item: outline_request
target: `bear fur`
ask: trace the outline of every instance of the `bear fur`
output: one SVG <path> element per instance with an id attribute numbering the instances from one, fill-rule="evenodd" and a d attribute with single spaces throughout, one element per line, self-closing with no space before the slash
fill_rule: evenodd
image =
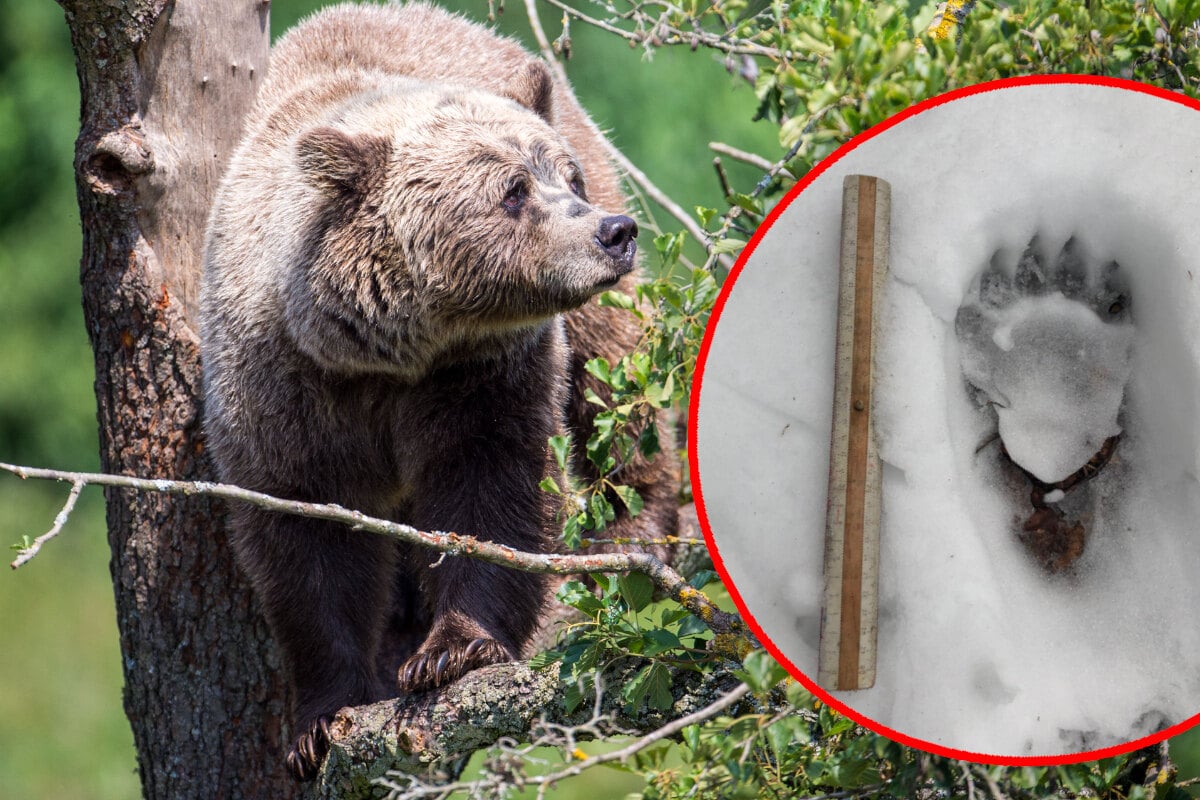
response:
<path id="1" fill-rule="evenodd" d="M 318 13 L 291 30 L 274 48 L 269 72 L 213 204 L 206 237 L 201 306 L 207 437 L 218 473 L 227 482 L 291 499 L 332 502 L 431 531 L 456 531 L 534 552 L 552 551 L 559 536 L 558 502 L 537 487 L 546 474 L 562 481 L 546 440 L 569 429 L 582 444 L 597 408 L 584 400 L 585 389 L 605 394 L 582 366 L 597 355 L 614 361 L 634 346 L 640 333 L 631 315 L 588 301 L 605 288 L 633 291 L 636 224 L 619 213 L 624 200 L 598 134 L 566 88 L 518 45 L 468 21 L 423 4 L 368 6 L 345 4 Z M 328 723 L 337 709 L 443 685 L 475 667 L 521 658 L 549 601 L 549 579 L 464 558 L 451 558 L 334 524 L 238 506 L 231 510 L 232 545 L 258 596 L 281 652 L 293 697 L 294 742 L 286 762 L 297 779 L 312 779 L 328 746 Z M 635 520 L 622 512 L 610 532 L 615 537 L 658 538 L 675 532 L 677 471 L 668 429 L 662 428 L 663 454 L 622 464 L 613 481 L 637 488 L 646 506 Z M 571 468 L 585 479 L 595 478 L 593 467 L 576 451 Z"/>

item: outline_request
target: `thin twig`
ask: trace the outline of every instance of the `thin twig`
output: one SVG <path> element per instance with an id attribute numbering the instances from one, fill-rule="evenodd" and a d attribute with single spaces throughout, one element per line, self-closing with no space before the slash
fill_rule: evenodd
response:
<path id="1" fill-rule="evenodd" d="M 735 148 L 727 144 L 713 141 L 707 145 L 713 151 L 751 165 L 765 171 L 773 170 L 776 166 L 765 158 L 756 154 Z"/>
<path id="2" fill-rule="evenodd" d="M 18 556 L 10 565 L 14 570 L 20 567 L 37 555 L 43 544 L 58 535 L 67 521 L 75 506 L 81 491 L 85 483 L 77 479 L 73 484 L 67 499 L 59 513 L 55 517 L 52 527 L 44 534 L 38 537 L 27 547 L 20 550 Z"/>
<path id="3" fill-rule="evenodd" d="M 885 787 L 888 783 L 884 782 L 848 790 L 844 790 L 803 798 L 803 800 L 838 800 L 842 798 L 863 797 L 876 792 Z"/>
<path id="4" fill-rule="evenodd" d="M 636 732 L 617 727 L 609 714 L 602 712 L 604 701 L 603 669 L 596 672 L 595 697 L 591 718 L 575 725 L 548 723 L 544 717 L 533 725 L 527 743 L 519 747 L 510 737 L 501 737 L 490 750 L 481 779 L 434 785 L 424 783 L 417 775 L 390 772 L 375 782 L 389 791 L 388 800 L 412 800 L 431 797 L 444 798 L 461 792 L 473 797 L 500 796 L 502 788 L 537 786 L 536 797 L 541 798 L 559 781 L 576 775 L 599 764 L 625 759 L 664 738 L 677 735 L 687 725 L 702 722 L 720 713 L 745 695 L 748 688 L 743 683 L 705 708 L 674 721 L 646 735 L 619 751 L 591 757 L 579 753 L 576 747 L 581 738 L 605 740 L 615 735 L 632 736 Z M 576 759 L 558 772 L 526 776 L 523 767 L 527 764 L 548 765 L 547 761 L 532 755 L 538 748 L 552 748 L 565 752 L 567 760 Z M 496 769 L 496 764 L 508 757 L 518 766 L 515 770 Z M 407 780 L 407 787 L 398 785 L 392 778 Z"/>
<path id="5" fill-rule="evenodd" d="M 1165 780 L 1175 777 L 1177 770 L 1170 757 L 1169 740 L 1164 740 L 1158 744 L 1158 754 L 1159 758 L 1157 779 L 1160 783 Z"/>
<path id="6" fill-rule="evenodd" d="M 244 502 L 266 510 L 345 524 L 354 529 L 387 536 L 454 556 L 461 555 L 538 574 L 571 575 L 589 572 L 643 572 L 659 588 L 701 619 L 715 632 L 741 632 L 745 628 L 739 617 L 722 611 L 664 562 L 647 553 L 574 554 L 539 554 L 520 551 L 504 545 L 452 532 L 425 532 L 404 524 L 377 518 L 338 505 L 288 500 L 226 484 L 202 481 L 155 480 L 109 474 L 62 471 L 19 466 L 0 462 L 0 468 L 20 477 L 127 488 L 139 491 L 193 496 L 200 495 Z"/>
<path id="7" fill-rule="evenodd" d="M 582 115 L 590 129 L 606 149 L 610 157 L 629 180 L 638 185 L 643 192 L 672 216 L 708 251 L 711 247 L 711 239 L 701 226 L 680 206 L 647 177 L 633 162 L 606 137 L 590 117 Z M 527 15 L 536 40 L 543 56 L 559 78 L 561 88 L 578 104 L 566 75 L 565 69 L 550 43 L 540 19 L 535 0 L 524 0 Z M 718 256 L 720 262 L 728 267 L 733 263 L 728 257 Z"/>
<path id="8" fill-rule="evenodd" d="M 970 765 L 962 761 L 958 761 L 959 765 L 962 770 L 966 782 L 968 793 L 968 800 L 975 800 L 975 783 L 970 769 Z"/>
<path id="9" fill-rule="evenodd" d="M 793 51 L 782 51 L 777 48 L 756 44 L 743 39 L 733 40 L 721 35 L 701 30 L 683 31 L 666 24 L 665 17 L 655 20 L 641 13 L 635 17 L 639 23 L 654 23 L 648 33 L 640 33 L 626 30 L 599 19 L 591 17 L 559 0 L 544 0 L 571 17 L 635 43 L 643 45 L 660 46 L 683 45 L 693 49 L 701 46 L 727 53 L 764 57 L 776 61 L 810 60 L 813 56 Z"/>
<path id="10" fill-rule="evenodd" d="M 789 177 L 794 177 L 790 170 L 785 169 L 787 163 L 798 154 L 804 143 L 804 135 L 811 131 L 817 123 L 836 104 L 829 104 L 813 114 L 797 141 L 784 155 L 770 167 L 752 191 L 751 196 L 757 196 L 766 190 L 772 180 L 782 171 L 786 171 Z"/>
<path id="11" fill-rule="evenodd" d="M 713 165 L 715 170 L 725 199 L 729 201 L 733 198 L 734 194 L 722 162 L 718 156 L 713 159 Z"/>
<path id="12" fill-rule="evenodd" d="M 674 735 L 690 725 L 699 723 L 717 715 L 746 695 L 750 690 L 746 684 L 742 683 L 710 705 L 693 713 L 683 716 L 635 741 L 626 747 L 608 753 L 592 756 L 555 773 L 534 779 L 546 786 L 563 779 L 574 776 L 596 765 L 616 761 L 624 762 L 633 755 L 658 741 Z"/>
<path id="13" fill-rule="evenodd" d="M 810 119 L 796 142 L 783 157 L 770 166 L 751 192 L 749 196 L 755 198 L 762 195 L 780 171 L 785 171 L 786 164 L 799 152 L 805 141 L 804 134 L 810 131 L 819 119 L 836 104 L 829 104 L 818 110 Z M 743 208 L 735 205 L 722 216 L 720 228 L 710 236 L 715 240 L 720 239 L 732 229 L 736 229 L 735 220 L 745 212 Z M 711 268 L 714 258 L 711 254 L 705 268 Z M 791 171 L 786 171 L 789 177 L 794 177 Z"/>
<path id="14" fill-rule="evenodd" d="M 977 769 L 977 774 L 982 777 L 986 784 L 993 800 L 1007 800 L 1006 796 L 1002 793 L 995 781 L 984 767 L 980 765 L 976 765 Z"/>
<path id="15" fill-rule="evenodd" d="M 645 546 L 654 545 L 669 546 L 706 547 L 706 542 L 702 539 L 692 537 L 670 536 L 642 539 L 634 537 L 604 538 L 594 538 L 584 537 L 580 539 L 580 547 L 590 547 L 594 545 L 634 545 Z"/>

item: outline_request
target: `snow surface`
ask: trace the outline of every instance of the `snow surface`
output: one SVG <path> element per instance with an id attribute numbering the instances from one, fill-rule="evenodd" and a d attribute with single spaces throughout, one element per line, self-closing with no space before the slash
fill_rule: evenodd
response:
<path id="1" fill-rule="evenodd" d="M 758 245 L 727 299 L 710 347 L 699 402 L 696 452 L 703 498 L 717 548 L 738 592 L 774 644 L 805 674 L 816 675 L 832 382 L 842 177 L 848 174 L 876 174 L 892 185 L 891 270 L 883 297 L 874 413 L 884 475 L 878 670 L 876 688 L 835 695 L 859 713 L 914 738 L 976 753 L 1009 756 L 1074 753 L 1130 741 L 1200 713 L 1200 531 L 1200 286 L 1200 225 L 1195 224 L 1200 163 L 1200 113 L 1145 94 L 1098 86 L 1042 85 L 985 92 L 923 112 L 853 149 L 794 200 Z M 1053 293 L 1012 301 L 994 321 L 991 360 L 972 360 L 979 341 L 957 336 L 954 319 L 992 263 L 1015 264 L 1035 234 L 1047 252 L 1057 253 L 1072 236 L 1085 244 L 1091 264 L 1119 263 L 1129 282 L 1129 324 L 1102 321 L 1091 306 Z M 991 444 L 999 422 L 1006 447 L 1038 475 L 1075 471 L 1113 430 L 1124 430 L 1112 464 L 1060 501 L 1069 518 L 1086 520 L 1087 550 L 1068 574 L 1050 576 L 1032 562 L 1014 533 L 1030 511 L 1027 486 L 1015 486 Z"/>

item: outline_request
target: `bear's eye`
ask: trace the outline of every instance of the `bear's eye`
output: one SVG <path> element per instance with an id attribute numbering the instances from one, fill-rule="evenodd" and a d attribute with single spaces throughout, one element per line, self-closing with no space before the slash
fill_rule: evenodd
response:
<path id="1" fill-rule="evenodd" d="M 502 201 L 502 205 L 505 210 L 509 212 L 516 212 L 520 210 L 526 202 L 528 196 L 527 185 L 523 182 L 517 182 L 510 186 Z"/>
<path id="2" fill-rule="evenodd" d="M 578 197 L 584 200 L 584 191 L 582 181 L 579 175 L 576 174 L 569 179 L 568 184 L 570 191 Z"/>

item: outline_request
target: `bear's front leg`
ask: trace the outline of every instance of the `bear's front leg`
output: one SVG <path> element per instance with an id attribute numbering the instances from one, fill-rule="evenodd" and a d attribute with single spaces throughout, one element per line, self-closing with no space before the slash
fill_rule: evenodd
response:
<path id="1" fill-rule="evenodd" d="M 441 432 L 439 457 L 428 463 L 413 503 L 411 523 L 423 530 L 453 532 L 535 553 L 551 552 L 556 538 L 558 504 L 537 485 L 546 474 L 560 476 L 546 439 L 558 429 L 554 396 L 548 393 L 540 403 L 509 395 L 523 394 L 518 386 L 508 390 L 496 387 L 475 394 L 469 413 L 460 413 L 456 421 L 430 427 Z M 402 692 L 414 692 L 445 685 L 476 667 L 519 659 L 539 625 L 549 600 L 551 578 L 491 564 L 464 556 L 445 556 L 425 550 L 413 551 L 408 571 L 415 576 L 431 619 L 429 632 L 421 646 L 398 670 L 397 683 Z"/>
<path id="2" fill-rule="evenodd" d="M 274 514 L 254 509 L 238 509 L 233 542 L 242 565 L 252 581 L 282 655 L 283 664 L 293 689 L 293 742 L 285 759 L 289 773 L 299 781 L 313 780 L 329 746 L 329 724 L 339 708 L 373 702 L 388 694 L 376 676 L 375 661 L 390 599 L 390 588 L 397 557 L 395 544 L 382 537 L 351 530 L 337 523 Z"/>

